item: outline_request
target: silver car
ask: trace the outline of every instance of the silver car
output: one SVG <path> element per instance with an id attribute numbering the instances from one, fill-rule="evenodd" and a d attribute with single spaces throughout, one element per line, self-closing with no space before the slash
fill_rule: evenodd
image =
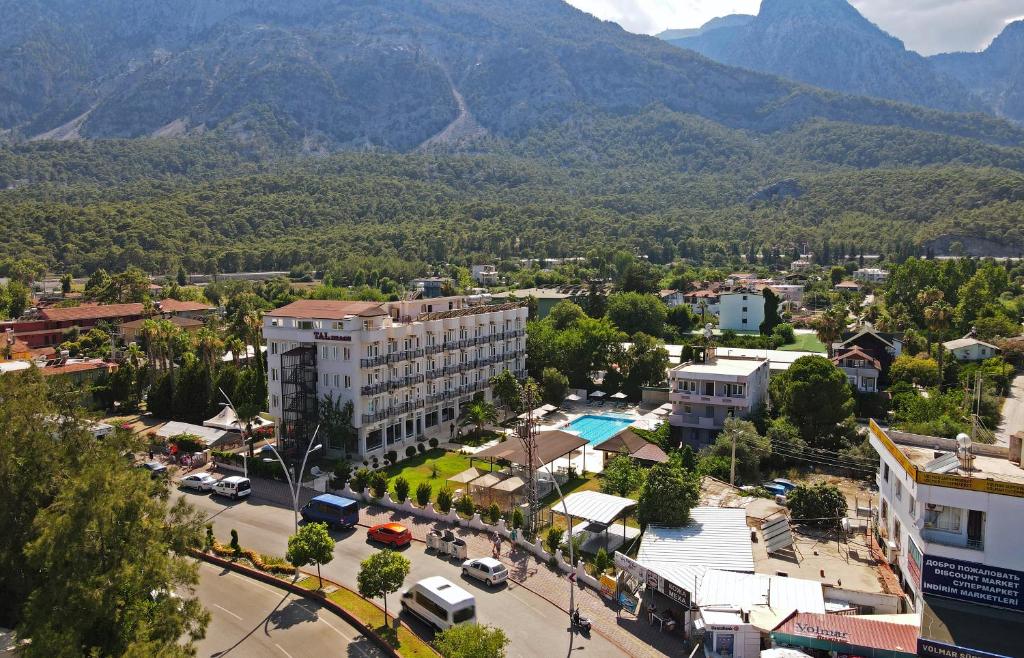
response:
<path id="1" fill-rule="evenodd" d="M 462 566 L 462 571 L 463 575 L 469 576 L 493 586 L 506 581 L 508 577 L 508 571 L 505 565 L 493 558 L 477 558 L 465 561 Z"/>
<path id="2" fill-rule="evenodd" d="M 199 491 L 211 491 L 218 480 L 205 471 L 200 473 L 195 473 L 185 476 L 181 481 L 181 487 L 192 489 Z"/>

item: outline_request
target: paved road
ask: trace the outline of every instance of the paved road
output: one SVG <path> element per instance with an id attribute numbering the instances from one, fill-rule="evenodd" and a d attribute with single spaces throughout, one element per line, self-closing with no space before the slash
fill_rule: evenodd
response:
<path id="1" fill-rule="evenodd" d="M 250 658 L 298 658 L 302 656 L 350 656 L 354 658 L 375 658 L 383 654 L 357 631 L 335 615 L 321 609 L 315 603 L 206 563 L 200 563 L 200 582 L 197 592 L 203 604 L 211 613 L 211 621 L 205 639 L 198 643 L 198 656 L 216 658 L 231 656 Z"/>
<path id="2" fill-rule="evenodd" d="M 567 615 L 545 600 L 513 582 L 492 589 L 461 576 L 459 566 L 424 552 L 424 544 L 415 542 L 402 552 L 413 563 L 407 584 L 429 576 L 441 575 L 460 585 L 475 595 L 479 622 L 503 628 L 511 640 L 508 655 L 530 657 L 568 655 L 569 640 Z M 293 530 L 293 518 L 290 510 L 255 499 L 237 502 L 206 494 L 184 493 L 185 498 L 212 518 L 217 537 L 224 541 L 236 528 L 241 545 L 264 553 L 281 555 L 285 552 L 287 537 Z M 337 542 L 334 561 L 322 567 L 323 575 L 354 590 L 360 561 L 379 550 L 379 546 L 367 543 L 365 528 L 358 527 L 353 530 L 331 533 Z M 576 635 L 572 655 L 578 658 L 624 656 L 625 652 L 595 632 L 589 640 Z M 429 637 L 429 631 L 414 618 L 404 619 L 421 634 Z M 395 593 L 388 598 L 389 611 L 398 610 L 399 596 Z"/>
<path id="3" fill-rule="evenodd" d="M 1005 400 L 1002 410 L 1002 414 L 1000 422 L 995 433 L 997 445 L 1007 446 L 1009 442 L 1009 437 L 1016 432 L 1024 431 L 1024 375 L 1018 375 L 1011 381 L 1011 393 Z"/>

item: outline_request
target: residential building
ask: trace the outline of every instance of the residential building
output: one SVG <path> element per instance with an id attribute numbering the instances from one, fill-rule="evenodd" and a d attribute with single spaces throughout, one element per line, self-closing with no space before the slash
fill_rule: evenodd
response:
<path id="1" fill-rule="evenodd" d="M 500 277 L 495 265 L 474 265 L 472 268 L 472 277 L 479 285 L 487 287 L 498 285 Z"/>
<path id="2" fill-rule="evenodd" d="M 685 300 L 685 295 L 682 291 L 674 290 L 661 290 L 659 293 L 659 297 L 668 308 L 674 308 L 683 305 Z"/>
<path id="3" fill-rule="evenodd" d="M 677 428 L 681 439 L 696 447 L 702 447 L 712 443 L 729 417 L 747 417 L 763 403 L 768 392 L 770 365 L 768 359 L 746 359 L 718 358 L 714 347 L 708 347 L 702 362 L 687 362 L 669 370 L 669 399 L 672 404 L 669 420 L 672 427 Z"/>
<path id="4" fill-rule="evenodd" d="M 802 304 L 805 286 L 796 284 L 784 284 L 774 283 L 769 286 L 780 298 L 784 302 L 788 302 L 795 305 Z"/>
<path id="5" fill-rule="evenodd" d="M 854 346 L 836 353 L 831 360 L 840 369 L 845 373 L 850 384 L 855 387 L 857 391 L 864 393 L 875 393 L 879 391 L 879 381 L 881 374 L 881 367 L 879 361 L 858 347 Z"/>
<path id="6" fill-rule="evenodd" d="M 860 348 L 865 354 L 878 361 L 881 379 L 886 379 L 892 362 L 902 354 L 903 343 L 901 335 L 879 332 L 867 325 L 855 332 L 851 332 L 844 335 L 841 341 L 833 344 L 833 354 L 845 352 L 855 347 Z"/>
<path id="7" fill-rule="evenodd" d="M 1005 650 L 1020 647 L 1021 614 L 1024 610 L 1024 552 L 1020 548 L 1020 529 L 1024 523 L 1024 471 L 1021 467 L 1021 434 L 1011 437 L 1010 447 L 976 444 L 964 435 L 957 439 L 915 435 L 885 429 L 871 421 L 868 440 L 879 455 L 878 485 L 879 503 L 875 511 L 876 537 L 901 580 L 909 603 L 923 616 L 920 655 L 978 655 L 969 653 L 941 652 L 945 647 L 983 651 L 998 655 L 1019 655 Z M 977 630 L 980 623 L 998 631 L 979 637 L 968 629 L 955 629 L 966 621 Z M 1015 625 L 1019 632 L 1008 642 L 1007 635 Z M 968 637 L 973 645 L 961 643 Z"/>
<path id="8" fill-rule="evenodd" d="M 93 385 L 99 380 L 117 369 L 117 365 L 98 359 L 75 359 L 62 358 L 46 361 L 0 361 L 0 375 L 26 370 L 36 367 L 43 377 L 65 383 L 80 395 L 79 401 L 82 406 L 92 409 L 99 408 L 101 401 L 94 394 Z"/>
<path id="9" fill-rule="evenodd" d="M 454 288 L 452 279 L 445 277 L 428 277 L 415 279 L 410 282 L 411 287 L 418 293 L 420 297 L 429 299 L 434 298 L 443 297 L 452 292 Z"/>
<path id="10" fill-rule="evenodd" d="M 725 285 L 731 288 L 751 286 L 758 278 L 756 274 L 748 273 L 731 273 L 725 280 Z"/>
<path id="11" fill-rule="evenodd" d="M 105 305 L 87 304 L 71 307 L 53 307 L 43 308 L 38 311 L 37 317 L 0 324 L 2 330 L 11 329 L 17 339 L 22 339 L 31 349 L 60 345 L 67 333 L 75 329 L 83 333 L 101 324 L 115 326 L 146 317 L 147 310 L 142 303 Z M 154 303 L 152 309 L 153 317 L 183 317 L 202 320 L 213 310 L 212 306 L 202 303 L 165 299 Z"/>
<path id="12" fill-rule="evenodd" d="M 695 316 L 700 317 L 704 314 L 711 316 L 717 317 L 720 311 L 720 294 L 716 289 L 706 288 L 687 292 L 683 296 L 683 303 L 688 305 Z"/>
<path id="13" fill-rule="evenodd" d="M 747 291 L 724 293 L 720 296 L 719 329 L 723 331 L 727 330 L 753 332 L 758 332 L 761 324 L 765 317 L 765 302 L 762 295 Z"/>
<path id="14" fill-rule="evenodd" d="M 795 260 L 791 262 L 790 266 L 790 270 L 796 272 L 804 271 L 810 268 L 813 264 L 813 260 L 802 258 Z"/>
<path id="15" fill-rule="evenodd" d="M 0 341 L 0 361 L 30 359 L 32 355 L 29 346 L 24 340 L 17 338 L 12 328 L 6 328 Z"/>
<path id="16" fill-rule="evenodd" d="M 969 336 L 960 339 L 944 342 L 943 346 L 957 361 L 966 362 L 973 362 L 982 361 L 997 356 L 1001 350 L 996 346 L 986 342 L 981 341 L 975 338 Z"/>
<path id="17" fill-rule="evenodd" d="M 328 456 L 380 457 L 392 449 L 403 455 L 406 447 L 427 436 L 447 438 L 466 405 L 476 397 L 491 398 L 489 379 L 505 369 L 525 379 L 527 306 L 522 302 L 494 305 L 462 296 L 393 302 L 366 302 L 301 300 L 265 314 L 264 336 L 268 344 L 268 387 L 271 415 L 278 419 L 283 447 L 306 443 L 316 427 L 320 402 L 328 397 L 342 405 L 352 402 L 352 425 L 356 434 L 347 446 L 339 435 L 322 436 Z"/>
<path id="18" fill-rule="evenodd" d="M 838 292 L 858 293 L 862 290 L 862 285 L 856 281 L 850 280 L 844 280 L 834 286 L 834 290 Z"/>
<path id="19" fill-rule="evenodd" d="M 853 274 L 854 279 L 874 283 L 882 283 L 888 280 L 889 275 L 888 271 L 878 268 L 862 268 L 855 271 Z"/>
<path id="20" fill-rule="evenodd" d="M 122 339 L 125 344 L 138 341 L 138 335 L 147 319 L 139 319 L 121 324 L 118 328 Z M 206 325 L 203 321 L 187 317 L 179 316 L 172 316 L 167 320 L 186 333 L 194 333 Z"/>
<path id="21" fill-rule="evenodd" d="M 535 301 L 537 306 L 536 319 L 542 319 L 546 317 L 554 306 L 563 301 L 570 301 L 586 308 L 588 298 L 591 293 L 591 285 L 567 285 L 563 286 L 542 287 L 516 290 L 508 292 L 503 298 L 508 301 L 525 300 L 532 297 Z M 601 296 L 607 295 L 607 288 L 600 283 L 596 289 Z M 496 294 L 495 301 L 500 298 Z"/>

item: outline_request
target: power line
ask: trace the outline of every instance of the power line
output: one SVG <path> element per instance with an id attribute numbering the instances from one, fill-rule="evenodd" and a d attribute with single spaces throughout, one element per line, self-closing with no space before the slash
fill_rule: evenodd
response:
<path id="1" fill-rule="evenodd" d="M 812 455 L 808 456 L 804 453 L 797 452 L 797 449 L 791 449 L 785 446 L 780 447 L 774 444 L 772 446 L 772 452 L 792 456 L 798 456 L 809 461 L 818 461 L 822 463 L 830 463 L 836 466 L 874 472 L 877 470 L 877 464 L 873 462 L 861 462 L 853 458 L 848 459 L 844 458 L 835 458 L 818 455 Z"/>
<path id="2" fill-rule="evenodd" d="M 877 469 L 869 469 L 836 462 L 825 461 L 805 456 L 786 452 L 773 449 L 772 453 L 791 459 L 796 459 L 834 468 L 838 468 L 856 471 L 869 474 L 877 473 Z"/>

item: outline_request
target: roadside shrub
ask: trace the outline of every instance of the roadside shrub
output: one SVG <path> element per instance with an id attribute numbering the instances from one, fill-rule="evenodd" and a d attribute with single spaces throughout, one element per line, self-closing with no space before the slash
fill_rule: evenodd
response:
<path id="1" fill-rule="evenodd" d="M 386 452 L 384 456 L 386 460 L 390 461 L 391 463 L 395 463 L 398 459 L 398 454 L 395 450 L 391 450 Z"/>
<path id="2" fill-rule="evenodd" d="M 430 462 L 430 469 L 431 479 L 436 479 L 438 476 L 439 470 L 436 462 Z"/>
<path id="3" fill-rule="evenodd" d="M 456 508 L 457 512 L 467 517 L 471 517 L 475 513 L 475 509 L 473 501 L 470 495 L 466 494 L 457 501 Z"/>
<path id="4" fill-rule="evenodd" d="M 382 471 L 375 471 L 370 477 L 369 487 L 374 498 L 383 498 L 387 491 L 388 483 L 388 476 Z"/>
<path id="5" fill-rule="evenodd" d="M 496 524 L 501 517 L 501 513 L 499 508 L 496 504 L 492 503 L 488 510 L 488 517 L 491 524 Z"/>
<path id="6" fill-rule="evenodd" d="M 399 476 L 394 483 L 394 489 L 397 501 L 398 502 L 403 502 L 407 499 L 410 488 L 409 482 L 403 477 Z"/>
<path id="7" fill-rule="evenodd" d="M 438 491 L 436 502 L 438 509 L 443 513 L 447 514 L 452 509 L 452 498 L 453 492 L 449 487 L 445 486 Z"/>
<path id="8" fill-rule="evenodd" d="M 206 524 L 206 533 L 205 542 L 204 546 L 206 551 L 212 550 L 214 542 L 213 524 Z"/>
<path id="9" fill-rule="evenodd" d="M 433 449 L 433 448 L 437 448 L 439 444 L 438 439 L 434 438 L 430 438 L 428 442 L 429 446 Z"/>
<path id="10" fill-rule="evenodd" d="M 418 505 L 422 507 L 428 504 L 432 495 L 432 488 L 430 484 L 422 481 L 418 486 L 416 492 L 416 500 Z"/>
<path id="11" fill-rule="evenodd" d="M 372 473 L 368 468 L 364 467 L 355 471 L 351 479 L 351 488 L 358 493 L 363 493 L 369 485 L 369 483 Z"/>
<path id="12" fill-rule="evenodd" d="M 352 465 L 348 460 L 342 459 L 338 459 L 334 464 L 333 472 L 334 478 L 338 486 L 342 486 L 350 479 L 352 472 Z"/>
<path id="13" fill-rule="evenodd" d="M 416 455 L 416 450 L 415 446 L 411 445 L 406 448 L 405 452 L 406 458 L 410 458 Z"/>
<path id="14" fill-rule="evenodd" d="M 549 530 L 545 539 L 545 546 L 548 552 L 553 555 L 560 545 L 561 545 L 564 534 L 564 529 L 552 527 Z"/>
<path id="15" fill-rule="evenodd" d="M 512 513 L 512 527 L 515 529 L 521 529 L 524 524 L 524 517 L 522 511 L 519 507 L 515 507 Z"/>
<path id="16" fill-rule="evenodd" d="M 571 542 L 571 562 L 572 566 L 577 566 L 582 557 L 583 534 L 577 534 L 567 539 L 567 541 L 560 546 L 564 559 L 568 561 L 570 557 L 569 543 Z"/>
<path id="17" fill-rule="evenodd" d="M 236 529 L 231 529 L 230 534 L 231 537 L 229 545 L 231 549 L 234 556 L 238 558 L 241 552 L 241 548 L 239 542 L 238 534 Z"/>
<path id="18" fill-rule="evenodd" d="M 593 561 L 593 571 L 595 576 L 599 576 L 607 571 L 612 565 L 613 561 L 604 548 L 600 548 L 597 553 Z"/>
<path id="19" fill-rule="evenodd" d="M 425 445 L 422 443 L 417 443 L 415 447 L 416 447 L 416 451 L 420 454 L 424 454 L 426 451 Z"/>

